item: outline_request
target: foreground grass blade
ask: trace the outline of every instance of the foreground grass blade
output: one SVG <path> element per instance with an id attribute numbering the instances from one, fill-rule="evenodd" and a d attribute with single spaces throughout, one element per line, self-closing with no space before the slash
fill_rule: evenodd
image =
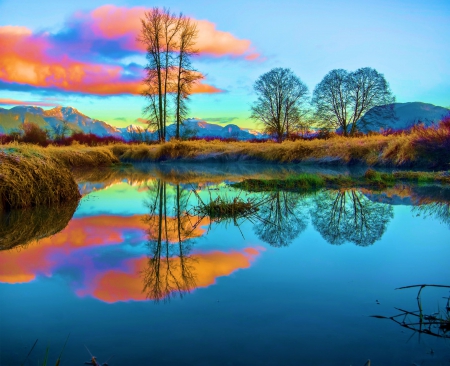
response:
<path id="1" fill-rule="evenodd" d="M 56 362 L 56 365 L 54 366 L 59 366 L 63 352 L 66 346 L 68 340 L 70 336 L 70 332 L 67 337 L 63 347 L 59 356 Z"/>
<path id="2" fill-rule="evenodd" d="M 38 341 L 38 340 L 37 338 L 29 352 L 28 353 L 25 359 L 21 364 L 21 366 L 23 366 L 27 360 L 29 356 L 33 350 L 36 345 Z"/>

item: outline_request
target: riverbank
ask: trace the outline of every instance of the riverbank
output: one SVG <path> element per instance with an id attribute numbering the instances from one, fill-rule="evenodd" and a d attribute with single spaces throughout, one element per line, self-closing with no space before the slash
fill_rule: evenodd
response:
<path id="1" fill-rule="evenodd" d="M 439 130 L 431 130 L 430 135 L 409 134 L 384 136 L 380 135 L 354 138 L 335 137 L 327 140 L 297 141 L 286 141 L 280 144 L 271 142 L 262 143 L 207 141 L 173 141 L 157 145 L 135 144 L 116 144 L 92 147 L 77 144 L 66 147 L 51 146 L 45 147 L 17 143 L 0 146 L 0 212 L 13 209 L 56 204 L 80 199 L 72 169 L 120 166 L 124 163 L 152 162 L 157 163 L 183 162 L 196 163 L 234 163 L 238 162 L 274 164 L 279 165 L 292 164 L 348 166 L 357 165 L 372 167 L 410 168 L 424 170 L 438 169 L 446 171 L 450 168 L 450 142 L 450 134 L 438 134 Z M 388 185 L 388 181 L 381 182 L 379 175 L 372 183 Z M 440 183 L 449 184 L 444 175 Z M 341 182 L 332 184 L 345 184 L 345 179 L 341 176 Z M 326 179 L 325 185 L 332 183 Z"/>
<path id="2" fill-rule="evenodd" d="M 0 213 L 6 211 L 17 209 L 29 208 L 39 206 L 48 206 L 76 201 L 81 197 L 71 171 L 57 160 L 43 151 L 38 154 L 32 154 L 27 151 L 17 152 L 13 152 L 2 150 L 0 153 Z"/>
<path id="3" fill-rule="evenodd" d="M 450 131 L 426 129 L 418 133 L 385 136 L 381 135 L 347 138 L 338 136 L 325 140 L 310 140 L 286 141 L 280 144 L 272 142 L 258 143 L 241 142 L 201 141 L 173 141 L 157 145 L 132 145 L 122 144 L 106 146 L 121 162 L 169 162 L 173 161 L 186 162 L 251 162 L 284 164 L 291 163 L 331 165 L 351 165 L 360 164 L 368 166 L 431 169 L 441 169 L 446 170 L 450 168 Z"/>
<path id="4" fill-rule="evenodd" d="M 50 156 L 69 168 L 107 166 L 123 162 L 135 163 L 140 162 L 182 162 L 203 163 L 207 162 L 230 163 L 237 162 L 283 164 L 333 165 L 338 166 L 357 165 L 381 167 L 448 170 L 450 166 L 450 131 L 442 129 L 424 129 L 414 133 L 384 136 L 378 135 L 349 138 L 338 136 L 325 140 L 318 139 L 308 140 L 286 141 L 282 143 L 266 142 L 261 143 L 209 141 L 172 141 L 162 144 L 114 144 L 91 147 L 77 144 L 65 147 L 51 146 L 43 148 L 34 145 L 14 144 L 0 146 L 0 151 L 30 155 L 43 155 Z"/>

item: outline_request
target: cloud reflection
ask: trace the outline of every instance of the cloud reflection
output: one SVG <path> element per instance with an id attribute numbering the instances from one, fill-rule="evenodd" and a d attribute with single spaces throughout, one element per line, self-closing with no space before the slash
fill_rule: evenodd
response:
<path id="1" fill-rule="evenodd" d="M 161 260 L 157 283 L 153 283 L 147 292 L 148 287 L 142 287 L 149 273 L 149 259 L 145 257 L 131 259 L 126 262 L 126 270 L 108 270 L 92 279 L 85 288 L 77 291 L 78 296 L 90 296 L 108 303 L 114 303 L 120 301 L 131 301 L 160 300 L 168 297 L 173 293 L 181 291 L 189 292 L 197 288 L 203 288 L 215 284 L 218 277 L 227 276 L 239 269 L 249 268 L 252 262 L 260 253 L 260 249 L 248 248 L 239 251 L 232 251 L 228 252 L 216 251 L 205 253 L 197 253 L 189 257 L 192 281 L 185 281 L 185 273 L 179 257 L 173 257 Z M 163 289 L 158 288 L 162 281 Z"/>

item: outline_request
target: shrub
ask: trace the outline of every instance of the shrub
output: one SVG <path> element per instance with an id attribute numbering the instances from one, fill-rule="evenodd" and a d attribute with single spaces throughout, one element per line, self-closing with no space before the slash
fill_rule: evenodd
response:
<path id="1" fill-rule="evenodd" d="M 49 136 L 48 131 L 40 128 L 36 123 L 26 122 L 20 127 L 23 132 L 23 134 L 20 139 L 21 142 L 36 144 L 42 146 L 48 146 L 49 142 L 48 140 Z"/>

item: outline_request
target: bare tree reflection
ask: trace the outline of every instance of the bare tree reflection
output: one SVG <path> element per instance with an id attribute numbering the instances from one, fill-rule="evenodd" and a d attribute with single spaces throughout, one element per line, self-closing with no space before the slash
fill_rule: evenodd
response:
<path id="1" fill-rule="evenodd" d="M 179 185 L 175 185 L 175 193 L 168 194 L 168 184 L 158 180 L 153 186 L 149 187 L 150 197 L 148 204 L 150 212 L 145 219 L 149 226 L 148 232 L 150 253 L 146 270 L 142 273 L 144 284 L 144 291 L 147 297 L 156 301 L 168 300 L 177 294 L 182 296 L 196 287 L 194 268 L 195 259 L 189 256 L 191 248 L 191 242 L 195 228 L 191 223 L 186 212 L 188 198 L 186 192 Z M 173 204 L 169 201 L 173 197 Z"/>
<path id="2" fill-rule="evenodd" d="M 319 193 L 314 199 L 313 209 L 311 211 L 312 222 L 317 231 L 321 234 L 323 238 L 331 244 L 338 245 L 342 244 L 348 241 L 360 246 L 366 246 L 371 245 L 382 237 L 388 223 L 393 217 L 393 208 L 389 205 L 373 202 L 356 189 L 348 189 L 336 191 L 330 190 Z"/>
<path id="3" fill-rule="evenodd" d="M 296 193 L 281 191 L 267 193 L 262 199 L 263 203 L 260 208 L 258 215 L 258 221 L 253 228 L 255 232 L 261 240 L 275 247 L 284 247 L 290 245 L 297 236 L 307 228 L 307 218 L 304 210 L 299 210 L 300 202 L 300 195 Z"/>

